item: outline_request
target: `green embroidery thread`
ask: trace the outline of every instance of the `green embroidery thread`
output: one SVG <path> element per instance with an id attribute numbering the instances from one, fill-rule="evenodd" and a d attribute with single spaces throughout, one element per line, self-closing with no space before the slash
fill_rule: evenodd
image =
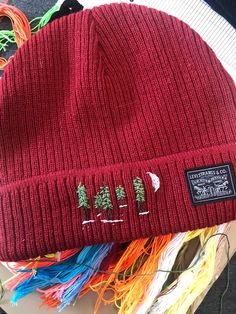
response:
<path id="1" fill-rule="evenodd" d="M 118 201 L 120 209 L 121 208 L 129 206 L 127 205 L 125 200 L 126 198 L 126 194 L 125 190 L 123 186 L 120 185 L 116 187 L 116 197 Z"/>
<path id="2" fill-rule="evenodd" d="M 126 198 L 126 193 L 124 187 L 123 188 L 120 184 L 117 188 L 116 186 L 116 194 L 117 200 L 120 200 L 118 201 L 122 200 Z"/>
<path id="3" fill-rule="evenodd" d="M 98 209 L 102 207 L 102 197 L 100 193 L 99 191 L 95 197 L 95 204 L 94 205 L 96 209 Z"/>
<path id="4" fill-rule="evenodd" d="M 140 177 L 136 177 L 133 181 L 134 188 L 136 196 L 136 200 L 138 204 L 138 208 L 139 212 L 140 212 L 144 211 L 141 209 L 142 202 L 143 204 L 145 201 L 145 192 L 143 182 L 141 178 Z"/>
<path id="5" fill-rule="evenodd" d="M 104 211 L 107 211 L 108 215 L 108 219 L 111 220 L 112 218 L 112 210 L 113 208 L 110 196 L 109 187 L 106 185 L 102 185 L 104 186 L 100 187 L 100 190 L 95 197 L 95 208 L 100 208 Z"/>
<path id="6" fill-rule="evenodd" d="M 87 195 L 87 190 L 85 186 L 81 183 L 79 183 L 79 184 L 76 191 L 78 195 L 78 208 L 83 208 L 85 219 L 85 220 L 89 220 L 90 216 L 89 211 L 88 211 L 90 208 L 89 199 Z"/>
<path id="7" fill-rule="evenodd" d="M 108 217 L 108 221 L 103 219 L 102 222 L 112 222 L 112 211 L 113 207 L 111 199 L 110 191 L 108 186 L 104 184 L 97 193 L 94 197 L 94 206 L 98 212 L 98 216 L 100 216 L 102 211 L 107 213 Z M 90 222 L 94 222 L 94 220 L 90 220 L 90 206 L 89 199 L 87 193 L 87 189 L 84 184 L 80 182 L 78 186 L 76 191 L 78 195 L 78 208 L 82 208 L 84 212 L 85 221 L 83 221 L 83 225 Z M 135 193 L 135 197 L 138 207 L 138 211 L 139 215 L 144 215 L 148 213 L 141 207 L 145 201 L 145 190 L 143 182 L 140 177 L 136 177 L 133 181 L 133 184 Z M 125 189 L 122 185 L 118 185 L 115 189 L 116 198 L 118 202 L 120 208 L 127 207 L 127 195 Z M 117 222 L 122 220 L 116 220 Z"/>

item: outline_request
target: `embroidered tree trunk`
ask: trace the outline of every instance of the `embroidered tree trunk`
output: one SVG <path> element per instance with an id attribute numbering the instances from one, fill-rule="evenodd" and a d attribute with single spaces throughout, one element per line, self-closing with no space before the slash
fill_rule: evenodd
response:
<path id="1" fill-rule="evenodd" d="M 90 207 L 89 203 L 89 199 L 87 195 L 87 190 L 85 186 L 80 183 L 77 188 L 78 200 L 78 204 L 79 202 L 78 208 L 82 208 L 84 212 L 85 221 L 90 219 L 90 215 L 89 211 Z"/>
<path id="2" fill-rule="evenodd" d="M 142 212 L 143 212 L 142 204 L 145 202 L 145 192 L 143 183 L 141 178 L 140 177 L 136 177 L 133 181 L 134 188 L 136 196 L 136 201 L 138 205 L 138 209 L 139 213 Z"/>

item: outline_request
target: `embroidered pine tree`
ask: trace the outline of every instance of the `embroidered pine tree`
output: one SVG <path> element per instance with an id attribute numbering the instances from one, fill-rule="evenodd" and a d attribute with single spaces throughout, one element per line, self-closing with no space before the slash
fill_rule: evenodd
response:
<path id="1" fill-rule="evenodd" d="M 117 188 L 116 186 L 116 192 L 117 200 L 121 200 L 125 198 L 126 196 L 125 190 L 124 187 L 123 188 L 120 184 Z"/>
<path id="2" fill-rule="evenodd" d="M 104 185 L 101 189 L 101 193 L 100 191 L 102 198 L 102 206 L 104 211 L 107 211 L 108 215 L 108 219 L 111 220 L 112 220 L 112 207 L 113 209 L 112 203 L 110 198 L 110 194 L 108 186 Z"/>
<path id="3" fill-rule="evenodd" d="M 138 205 L 138 211 L 141 212 L 144 210 L 141 207 L 143 202 L 144 204 L 145 200 L 145 192 L 143 182 L 141 178 L 140 177 L 136 177 L 133 181 L 134 188 L 136 196 L 136 200 Z"/>
<path id="4" fill-rule="evenodd" d="M 95 203 L 94 205 L 96 209 L 100 209 L 107 212 L 108 214 L 108 219 L 111 220 L 112 218 L 112 212 L 111 212 L 113 207 L 112 204 L 110 197 L 110 194 L 108 186 L 105 185 L 101 187 L 100 190 L 95 197 Z"/>
<path id="5" fill-rule="evenodd" d="M 120 185 L 116 187 L 116 197 L 120 204 L 119 207 L 127 207 L 127 204 L 125 204 L 126 194 L 125 190 L 123 186 Z"/>
<path id="6" fill-rule="evenodd" d="M 97 209 L 98 215 L 99 217 L 99 209 L 102 210 L 102 197 L 100 193 L 100 191 L 96 194 L 95 199 L 94 207 Z"/>
<path id="7" fill-rule="evenodd" d="M 87 191 L 86 186 L 80 183 L 77 188 L 78 200 L 78 208 L 82 208 L 84 212 L 85 220 L 89 220 L 90 216 L 89 211 L 90 207 L 89 203 L 89 199 L 87 195 Z"/>

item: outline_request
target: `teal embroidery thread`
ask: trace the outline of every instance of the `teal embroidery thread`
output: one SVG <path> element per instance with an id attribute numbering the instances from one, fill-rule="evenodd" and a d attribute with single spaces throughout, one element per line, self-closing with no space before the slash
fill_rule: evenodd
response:
<path id="1" fill-rule="evenodd" d="M 87 195 L 87 188 L 81 182 L 78 186 L 76 191 L 78 195 L 78 208 L 82 208 L 84 212 L 85 221 L 89 221 L 90 217 L 90 213 L 89 212 L 90 208 L 89 199 Z"/>
<path id="2" fill-rule="evenodd" d="M 136 177 L 133 181 L 133 184 L 136 196 L 136 201 L 138 205 L 138 209 L 139 213 L 143 212 L 142 205 L 145 201 L 145 191 L 142 179 L 140 177 Z"/>
<path id="3" fill-rule="evenodd" d="M 126 197 L 126 193 L 124 187 L 120 185 L 118 187 L 117 185 L 115 192 L 116 190 L 116 197 L 119 203 L 119 207 L 121 208 L 123 207 L 127 207 L 127 204 L 125 204 Z"/>

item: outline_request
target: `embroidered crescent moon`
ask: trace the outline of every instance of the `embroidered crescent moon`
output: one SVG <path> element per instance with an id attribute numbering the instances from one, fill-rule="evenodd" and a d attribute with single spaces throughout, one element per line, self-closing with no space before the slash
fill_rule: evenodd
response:
<path id="1" fill-rule="evenodd" d="M 152 185 L 155 190 L 155 193 L 160 187 L 160 181 L 159 177 L 155 174 L 150 172 L 147 172 L 148 175 L 150 175 L 152 181 Z"/>

